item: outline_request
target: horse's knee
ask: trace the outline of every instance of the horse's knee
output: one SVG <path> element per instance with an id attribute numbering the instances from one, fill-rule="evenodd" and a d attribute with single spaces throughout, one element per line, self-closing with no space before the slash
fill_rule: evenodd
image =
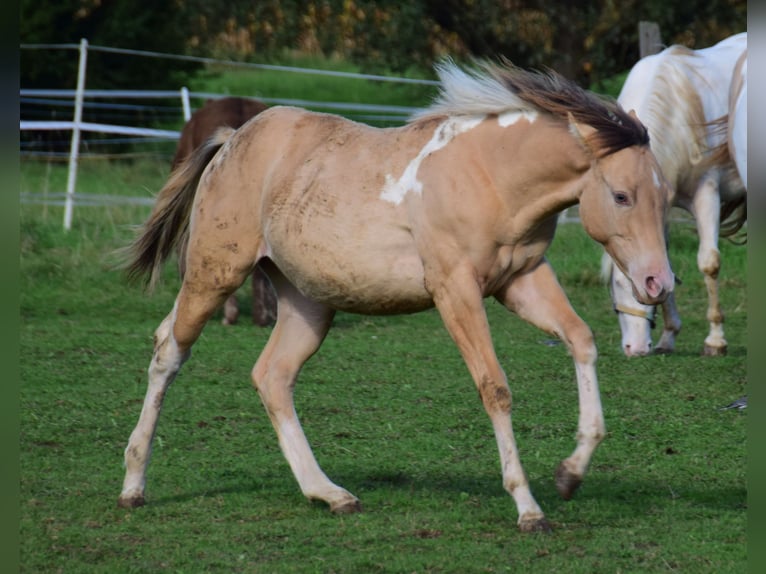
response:
<path id="1" fill-rule="evenodd" d="M 574 360 L 579 363 L 588 364 L 594 364 L 597 358 L 597 350 L 594 337 L 590 328 L 583 321 L 579 321 L 569 329 L 565 341 Z"/>
<path id="2" fill-rule="evenodd" d="M 512 405 L 512 396 L 509 388 L 505 381 L 499 381 L 489 376 L 484 376 L 478 382 L 478 388 L 480 396 L 487 412 L 494 412 L 499 411 L 503 413 L 510 413 Z"/>
<path id="3" fill-rule="evenodd" d="M 712 249 L 698 254 L 698 268 L 703 274 L 714 279 L 717 278 L 720 271 L 720 252 L 716 249 Z"/>

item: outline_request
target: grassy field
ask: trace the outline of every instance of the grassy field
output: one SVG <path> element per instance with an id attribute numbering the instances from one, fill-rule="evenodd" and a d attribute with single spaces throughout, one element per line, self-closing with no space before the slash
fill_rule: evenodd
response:
<path id="1" fill-rule="evenodd" d="M 534 494 L 554 527 L 553 535 L 520 535 L 514 503 L 502 488 L 496 447 L 490 424 L 461 358 L 434 311 L 403 317 L 375 318 L 339 314 L 322 349 L 303 369 L 296 391 L 296 407 L 318 460 L 330 477 L 361 498 L 364 513 L 338 517 L 302 496 L 281 453 L 266 414 L 249 380 L 250 370 L 270 332 L 248 324 L 247 284 L 240 291 L 244 321 L 229 328 L 212 319 L 166 399 L 148 475 L 147 506 L 128 512 L 115 506 L 123 478 L 123 451 L 143 403 L 154 330 L 171 307 L 179 283 L 174 264 L 166 266 L 163 285 L 151 296 L 126 283 L 115 267 L 114 250 L 125 245 L 149 211 L 143 206 L 76 207 L 72 231 L 63 232 L 61 206 L 21 205 L 20 269 L 21 565 L 22 572 L 318 572 L 580 572 L 584 573 L 649 572 L 727 573 L 746 570 L 746 413 L 720 408 L 746 392 L 746 248 L 722 243 L 721 291 L 730 354 L 717 359 L 699 356 L 707 329 L 705 288 L 695 263 L 696 234 L 689 224 L 674 225 L 671 238 L 673 270 L 684 280 L 677 297 L 684 324 L 675 355 L 628 360 L 621 354 L 618 325 L 599 274 L 600 249 L 577 224 L 562 225 L 548 255 L 575 307 L 593 329 L 600 354 L 598 367 L 608 433 L 578 494 L 568 503 L 558 498 L 553 481 L 554 467 L 574 449 L 578 400 L 572 362 L 562 347 L 489 300 L 486 305 L 497 350 L 514 394 L 514 429 Z M 217 69 L 192 90 L 270 96 L 278 86 L 282 97 L 421 104 L 428 96 L 403 89 L 355 94 L 351 86 L 327 88 L 322 84 L 292 85 L 267 74 L 245 76 Z M 82 162 L 77 192 L 151 198 L 167 176 L 169 158 Z M 64 190 L 66 166 L 23 161 L 18 183 L 23 193 Z"/>
<path id="2" fill-rule="evenodd" d="M 564 349 L 493 302 L 486 302 L 497 350 L 514 393 L 514 423 L 523 461 L 535 495 L 555 528 L 553 535 L 522 535 L 516 530 L 514 501 L 502 490 L 494 437 L 468 373 L 435 312 L 392 318 L 371 318 L 339 314 L 323 348 L 303 369 L 296 392 L 296 406 L 318 459 L 330 477 L 360 497 L 366 512 L 339 518 L 303 498 L 279 450 L 274 432 L 249 380 L 249 371 L 269 333 L 244 321 L 230 328 L 211 320 L 167 398 L 148 475 L 147 506 L 127 512 L 115 506 L 123 475 L 122 452 L 142 406 L 154 330 L 172 305 L 178 282 L 174 265 L 167 266 L 162 287 L 151 297 L 127 283 L 113 265 L 112 252 L 130 239 L 130 228 L 148 214 L 147 207 L 78 207 L 72 232 L 61 231 L 61 207 L 21 206 L 21 525 L 21 563 L 23 572 L 677 572 L 743 572 L 746 564 L 746 413 L 717 410 L 746 391 L 745 248 L 723 243 L 721 279 L 729 352 L 725 358 L 703 358 L 705 290 L 695 264 L 696 235 L 687 224 L 672 228 L 673 265 L 684 282 L 677 293 L 684 324 L 675 355 L 628 360 L 620 353 L 618 324 L 598 275 L 600 248 L 575 224 L 561 225 L 549 256 L 576 309 L 593 328 L 600 353 L 599 372 L 608 433 L 579 492 L 571 502 L 559 500 L 552 480 L 553 469 L 573 449 L 578 411 L 573 366 Z M 82 189 L 152 194 L 162 183 L 164 167 L 141 163 L 127 167 L 103 163 L 81 169 Z M 57 166 L 47 176 L 39 165 L 21 165 L 22 191 L 65 177 Z"/>

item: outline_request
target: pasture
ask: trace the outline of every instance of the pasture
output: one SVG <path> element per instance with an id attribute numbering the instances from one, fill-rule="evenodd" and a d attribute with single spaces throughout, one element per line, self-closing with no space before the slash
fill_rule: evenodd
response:
<path id="1" fill-rule="evenodd" d="M 20 387 L 21 568 L 26 572 L 586 572 L 743 572 L 746 567 L 746 412 L 718 409 L 746 392 L 746 248 L 722 242 L 721 296 L 730 348 L 726 357 L 701 358 L 706 292 L 695 262 L 695 229 L 682 222 L 671 227 L 671 262 L 684 284 L 676 289 L 683 326 L 674 355 L 627 359 L 622 355 L 618 325 L 599 275 L 600 249 L 576 223 L 560 226 L 548 256 L 576 310 L 593 329 L 599 351 L 598 368 L 607 432 L 580 490 L 568 503 L 558 498 L 552 476 L 557 463 L 572 451 L 577 423 L 577 393 L 572 362 L 563 348 L 492 301 L 486 303 L 496 347 L 513 392 L 515 434 L 532 490 L 555 530 L 551 535 L 518 533 L 513 501 L 502 488 L 494 436 L 468 372 L 436 313 L 380 318 L 339 314 L 324 345 L 303 370 L 296 389 L 296 407 L 318 460 L 329 476 L 359 495 L 365 512 L 341 517 L 303 498 L 280 451 L 272 427 L 248 376 L 270 330 L 251 326 L 247 307 L 239 324 L 227 327 L 212 319 L 165 400 L 148 475 L 147 506 L 132 510 L 117 509 L 124 449 L 143 401 L 154 330 L 171 307 L 179 282 L 173 262 L 166 266 L 161 287 L 150 297 L 113 269 L 113 251 L 130 241 L 130 228 L 149 215 L 146 207 L 79 207 L 70 233 L 62 231 L 60 207 L 21 206 Z M 158 191 L 167 169 L 147 161 L 117 168 L 105 162 L 81 169 L 80 186 L 95 193 L 149 194 Z M 21 191 L 39 190 L 44 177 L 66 179 L 64 168 L 21 164 Z"/>

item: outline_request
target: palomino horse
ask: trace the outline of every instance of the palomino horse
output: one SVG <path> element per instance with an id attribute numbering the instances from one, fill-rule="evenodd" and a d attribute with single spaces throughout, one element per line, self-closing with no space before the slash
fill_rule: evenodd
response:
<path id="1" fill-rule="evenodd" d="M 673 46 L 656 55 L 645 57 L 634 66 L 627 78 L 618 100 L 626 108 L 634 109 L 649 131 L 653 150 L 673 190 L 672 204 L 689 212 L 696 221 L 699 239 L 697 262 L 707 287 L 709 332 L 704 342 L 704 355 L 724 355 L 727 349 L 718 292 L 718 276 L 721 265 L 717 239 L 734 235 L 742 226 L 746 217 L 746 120 L 743 106 L 728 116 L 735 122 L 732 129 L 727 129 L 725 119 L 729 112 L 730 90 L 743 80 L 732 77 L 738 60 L 746 54 L 747 34 L 743 33 L 731 37 L 709 48 L 693 51 L 681 46 Z M 655 307 L 638 304 L 632 292 L 630 282 L 619 269 L 614 269 L 607 253 L 602 258 L 602 273 L 609 283 L 614 308 L 618 314 L 624 353 L 629 356 L 647 355 L 652 349 L 651 328 L 654 324 Z M 682 324 L 672 295 L 662 305 L 663 331 L 655 351 L 662 353 L 672 352 Z M 746 94 L 740 91 L 731 104 L 746 104 Z M 727 149 L 727 132 L 731 141 L 737 141 L 737 148 L 730 154 Z M 738 174 L 733 156 L 745 167 Z M 746 74 L 746 62 L 739 69 Z"/>
<path id="2" fill-rule="evenodd" d="M 595 367 L 597 353 L 591 331 L 573 310 L 544 255 L 553 238 L 559 211 L 578 203 L 585 230 L 605 247 L 632 280 L 642 302 L 657 304 L 673 290 L 674 280 L 667 256 L 664 231 L 669 191 L 649 146 L 645 127 L 615 102 L 587 92 L 558 75 L 524 71 L 506 63 L 485 63 L 466 71 L 447 61 L 437 67 L 443 87 L 435 103 L 403 127 L 382 129 L 359 124 L 337 116 L 286 107 L 271 107 L 231 135 L 222 146 L 211 141 L 166 182 L 151 216 L 133 244 L 129 274 L 155 277 L 189 218 L 187 272 L 173 308 L 157 329 L 145 403 L 125 451 L 126 474 L 118 505 L 128 508 L 144 504 L 145 474 L 163 398 L 211 313 L 244 279 L 257 262 L 263 266 L 278 294 L 278 320 L 252 371 L 252 379 L 274 427 L 283 452 L 305 497 L 325 501 L 334 513 L 360 511 L 359 499 L 327 478 L 316 461 L 294 410 L 293 388 L 302 365 L 319 349 L 337 310 L 368 314 L 414 313 L 435 306 L 464 359 L 493 425 L 500 454 L 503 485 L 515 500 L 522 531 L 548 529 L 547 521 L 531 492 L 519 459 L 511 422 L 511 392 L 492 345 L 483 299 L 491 296 L 524 319 L 563 340 L 574 359 L 580 409 L 576 449 L 556 470 L 557 491 L 568 500 L 580 483 L 605 430 Z"/>
<path id="3" fill-rule="evenodd" d="M 266 104 L 253 99 L 238 97 L 226 97 L 218 99 L 211 99 L 195 112 L 183 127 L 172 163 L 172 170 L 176 168 L 221 127 L 238 128 L 250 119 L 268 108 Z M 267 277 L 259 267 L 255 267 L 252 274 L 252 318 L 254 323 L 260 326 L 272 325 L 276 318 L 276 297 Z M 229 325 L 237 321 L 239 313 L 236 295 L 232 294 L 226 301 L 223 308 L 224 314 L 223 323 Z M 183 254 L 179 252 L 179 261 L 181 265 L 181 273 L 183 276 Z"/>

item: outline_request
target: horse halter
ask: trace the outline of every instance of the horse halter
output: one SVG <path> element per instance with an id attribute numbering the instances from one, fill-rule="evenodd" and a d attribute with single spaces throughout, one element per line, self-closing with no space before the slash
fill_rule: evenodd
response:
<path id="1" fill-rule="evenodd" d="M 652 330 L 656 327 L 655 317 L 655 307 L 651 307 L 649 311 L 645 311 L 641 309 L 632 308 L 617 304 L 613 304 L 613 309 L 617 314 L 622 313 L 646 319 L 649 323 Z"/>
<path id="2" fill-rule="evenodd" d="M 622 313 L 646 319 L 649 323 L 651 329 L 654 329 L 656 325 L 655 319 L 656 307 L 652 306 L 646 311 L 642 309 L 630 307 L 620 304 L 614 302 L 614 296 L 612 286 L 612 279 L 610 275 L 608 282 L 608 287 L 610 298 L 613 302 L 613 311 L 618 314 Z"/>

